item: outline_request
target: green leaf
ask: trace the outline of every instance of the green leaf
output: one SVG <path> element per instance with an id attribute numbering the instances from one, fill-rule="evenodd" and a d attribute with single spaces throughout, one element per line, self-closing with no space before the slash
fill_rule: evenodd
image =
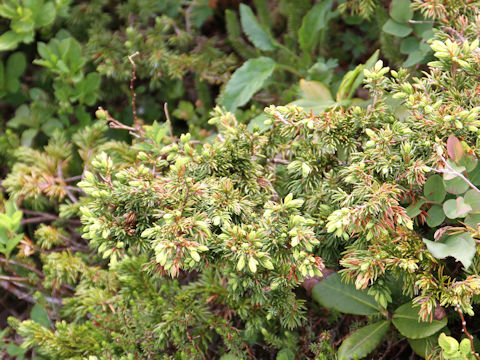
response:
<path id="1" fill-rule="evenodd" d="M 390 19 L 383 25 L 382 30 L 387 33 L 401 38 L 408 36 L 412 31 L 412 29 L 406 25 L 394 21 L 394 20 Z"/>
<path id="2" fill-rule="evenodd" d="M 6 76 L 19 77 L 24 73 L 27 64 L 25 55 L 21 52 L 16 52 L 9 56 L 9 57 L 6 63 L 6 69 L 7 73 Z"/>
<path id="3" fill-rule="evenodd" d="M 413 11 L 411 7 L 411 1 L 409 0 L 394 0 L 391 2 L 390 9 L 390 15 L 392 19 L 399 23 L 405 23 L 412 19 L 413 17 Z"/>
<path id="4" fill-rule="evenodd" d="M 426 201 L 424 200 L 420 200 L 415 203 L 410 204 L 406 209 L 406 211 L 407 215 L 411 218 L 413 218 L 417 216 L 421 213 L 421 210 L 420 209 L 422 205 L 426 203 Z"/>
<path id="5" fill-rule="evenodd" d="M 0 36 L 0 51 L 5 51 L 15 49 L 20 42 L 21 42 L 23 38 L 23 34 L 17 34 L 16 32 L 9 30 Z"/>
<path id="6" fill-rule="evenodd" d="M 419 308 L 413 306 L 412 301 L 402 305 L 398 308 L 395 311 L 392 318 L 392 322 L 402 335 L 412 339 L 417 339 L 429 337 L 437 332 L 441 329 L 446 326 L 448 320 L 445 318 L 441 320 L 434 320 L 431 322 L 425 322 L 421 321 L 418 315 Z"/>
<path id="7" fill-rule="evenodd" d="M 325 29 L 333 13 L 330 10 L 333 0 L 328 0 L 319 2 L 313 6 L 303 18 L 301 27 L 298 32 L 298 39 L 301 49 L 305 52 L 310 54 L 314 51 L 318 41 L 319 32 Z"/>
<path id="8" fill-rule="evenodd" d="M 419 50 L 419 41 L 416 37 L 412 36 L 402 40 L 400 47 L 400 52 L 403 54 L 409 54 L 411 53 Z"/>
<path id="9" fill-rule="evenodd" d="M 476 167 L 472 170 L 471 171 L 467 171 L 468 176 L 467 177 L 471 183 L 472 182 L 474 185 L 479 186 L 480 184 L 480 163 L 477 163 Z"/>
<path id="10" fill-rule="evenodd" d="M 287 348 L 284 348 L 277 353 L 276 360 L 295 360 L 295 353 L 291 350 Z"/>
<path id="11" fill-rule="evenodd" d="M 446 195 L 445 187 L 444 182 L 441 176 L 437 175 L 433 175 L 428 178 L 424 185 L 424 195 L 427 200 L 436 202 L 441 203 L 444 199 Z"/>
<path id="12" fill-rule="evenodd" d="M 43 5 L 40 11 L 34 13 L 34 17 L 35 27 L 38 28 L 50 25 L 54 22 L 56 15 L 56 11 L 54 2 L 49 1 Z"/>
<path id="13" fill-rule="evenodd" d="M 38 304 L 35 304 L 32 309 L 30 313 L 30 316 L 32 320 L 43 326 L 47 328 L 51 328 L 51 323 L 47 313 L 44 307 Z"/>
<path id="14" fill-rule="evenodd" d="M 266 80 L 270 77 L 274 70 L 275 66 L 275 62 L 271 59 L 267 57 L 260 57 L 255 59 L 251 59 L 244 63 L 241 67 L 236 70 L 227 84 L 224 92 L 219 102 L 229 111 L 233 111 L 240 106 L 246 104 L 255 93 L 262 88 Z"/>
<path id="15" fill-rule="evenodd" d="M 465 201 L 463 197 L 458 197 L 455 199 L 451 199 L 446 201 L 443 205 L 443 209 L 445 213 L 446 216 L 451 219 L 460 218 L 462 218 L 466 216 L 473 209 L 470 205 L 465 203 Z"/>
<path id="16" fill-rule="evenodd" d="M 480 225 L 480 214 L 470 214 L 464 219 L 464 223 L 468 226 L 473 227 L 471 228 L 477 229 L 478 225 L 479 223 Z"/>
<path id="17" fill-rule="evenodd" d="M 427 213 L 426 222 L 429 227 L 434 228 L 440 225 L 445 219 L 445 214 L 442 206 L 436 205 L 434 205 L 429 209 Z"/>
<path id="18" fill-rule="evenodd" d="M 416 65 L 420 63 L 425 59 L 425 55 L 423 51 L 419 50 L 418 50 L 410 53 L 405 61 L 402 65 L 404 67 L 408 67 Z"/>
<path id="19" fill-rule="evenodd" d="M 336 96 L 336 101 L 338 102 L 345 99 L 351 99 L 357 89 L 361 84 L 364 78 L 364 69 L 368 69 L 372 67 L 377 62 L 379 54 L 379 50 L 376 50 L 372 56 L 367 60 L 365 64 L 358 65 L 356 68 L 346 73 L 343 78 L 339 86 Z"/>
<path id="20" fill-rule="evenodd" d="M 465 167 L 466 171 L 469 172 L 473 171 L 476 167 L 478 163 L 478 159 L 474 156 L 469 154 L 464 154 L 464 156 L 460 159 L 459 164 L 460 165 L 464 167 Z"/>
<path id="21" fill-rule="evenodd" d="M 322 83 L 318 81 L 308 81 L 302 78 L 299 83 L 300 88 L 304 94 L 306 99 L 317 100 L 322 100 L 333 101 L 333 99 L 329 89 Z"/>
<path id="22" fill-rule="evenodd" d="M 438 343 L 443 350 L 448 353 L 453 353 L 457 351 L 458 351 L 459 345 L 458 341 L 454 338 L 446 335 L 445 333 L 441 333 L 438 338 Z"/>
<path id="23" fill-rule="evenodd" d="M 366 356 L 376 348 L 381 343 L 389 329 L 390 322 L 388 320 L 384 320 L 373 324 L 371 324 L 357 330 L 345 339 L 339 349 L 337 355 L 339 360 L 343 360 L 360 359 Z"/>
<path id="24" fill-rule="evenodd" d="M 442 238 L 441 243 L 440 241 L 436 242 L 425 239 L 423 240 L 431 254 L 438 259 L 442 259 L 449 256 L 454 257 L 458 261 L 462 263 L 465 268 L 469 268 L 476 253 L 475 240 L 467 233 L 458 234 Z"/>
<path id="25" fill-rule="evenodd" d="M 416 354 L 423 358 L 425 358 L 429 355 L 431 354 L 432 350 L 437 344 L 438 334 L 433 334 L 431 336 L 419 339 L 413 339 L 409 338 L 407 339 L 411 347 Z"/>
<path id="26" fill-rule="evenodd" d="M 461 178 L 457 176 L 452 179 L 446 180 L 444 177 L 444 182 L 445 188 L 448 193 L 455 194 L 462 194 L 466 192 L 469 187 L 469 185 Z"/>
<path id="27" fill-rule="evenodd" d="M 465 203 L 471 206 L 473 211 L 480 211 L 480 193 L 473 189 L 471 189 L 465 193 L 464 198 Z"/>
<path id="28" fill-rule="evenodd" d="M 433 21 L 429 21 L 426 19 L 422 17 L 416 20 L 420 20 L 420 22 L 414 23 L 412 25 L 414 32 L 424 39 L 429 39 L 432 35 Z"/>
<path id="29" fill-rule="evenodd" d="M 313 299 L 326 308 L 330 308 L 345 313 L 360 315 L 371 315 L 379 313 L 379 306 L 373 296 L 367 294 L 367 292 L 356 289 L 353 284 L 346 284 L 342 282 L 339 273 L 334 273 L 316 284 L 312 291 L 312 295 Z"/>
<path id="30" fill-rule="evenodd" d="M 247 36 L 250 41 L 259 49 L 265 51 L 271 51 L 275 49 L 275 47 L 271 40 L 270 35 L 261 27 L 256 18 L 253 12 L 250 7 L 244 4 L 240 4 L 240 19 L 243 31 Z"/>

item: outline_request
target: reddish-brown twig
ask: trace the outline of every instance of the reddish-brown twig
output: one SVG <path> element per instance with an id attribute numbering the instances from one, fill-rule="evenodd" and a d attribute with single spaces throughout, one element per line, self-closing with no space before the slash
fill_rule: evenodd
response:
<path id="1" fill-rule="evenodd" d="M 480 356 L 475 352 L 473 338 L 471 335 L 467 330 L 466 326 L 466 322 L 464 318 L 463 313 L 459 306 L 457 306 L 456 309 L 460 316 L 462 323 L 462 332 L 464 332 L 470 341 L 471 347 L 471 354 L 474 355 L 475 359 L 480 360 Z"/>
<path id="2" fill-rule="evenodd" d="M 133 62 L 133 57 L 134 57 L 140 54 L 139 53 L 138 51 L 133 54 L 127 57 L 132 65 L 133 69 L 132 70 L 132 76 L 130 84 L 130 88 L 132 95 L 132 109 L 134 120 L 134 126 L 139 129 L 140 125 L 138 121 L 136 107 L 136 94 L 134 88 L 134 82 L 136 79 L 136 65 L 134 61 Z"/>

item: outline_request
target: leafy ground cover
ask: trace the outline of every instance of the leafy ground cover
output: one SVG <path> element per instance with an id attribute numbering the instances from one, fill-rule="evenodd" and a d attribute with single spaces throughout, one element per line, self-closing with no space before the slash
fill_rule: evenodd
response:
<path id="1" fill-rule="evenodd" d="M 479 261 L 477 250 L 480 217 L 479 79 L 478 3 L 470 1 L 267 1 L 54 1 L 0 1 L 0 115 L 3 120 L 0 147 L 3 173 L 0 220 L 0 354 L 7 359 L 415 359 L 479 359 L 478 329 Z"/>

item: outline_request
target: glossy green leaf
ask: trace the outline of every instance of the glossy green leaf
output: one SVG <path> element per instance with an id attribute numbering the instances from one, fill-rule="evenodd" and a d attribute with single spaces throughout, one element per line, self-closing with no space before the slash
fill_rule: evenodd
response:
<path id="1" fill-rule="evenodd" d="M 451 219 L 460 218 L 466 217 L 471 210 L 472 212 L 472 207 L 468 204 L 466 204 L 463 197 L 458 197 L 455 199 L 451 199 L 446 201 L 443 205 L 443 209 L 447 217 Z"/>
<path id="2" fill-rule="evenodd" d="M 23 35 L 21 34 L 17 34 L 16 32 L 9 30 L 1 35 L 0 38 L 0 51 L 5 51 L 15 49 L 22 40 L 23 39 Z"/>
<path id="3" fill-rule="evenodd" d="M 434 205 L 427 211 L 426 222 L 429 227 L 434 228 L 440 225 L 445 219 L 445 214 L 442 206 L 436 205 Z"/>
<path id="4" fill-rule="evenodd" d="M 298 40 L 301 48 L 304 52 L 311 53 L 314 51 L 318 41 L 318 33 L 327 27 L 327 25 L 332 13 L 330 10 L 333 0 L 327 0 L 325 1 L 317 2 L 308 12 L 303 18 L 301 27 L 298 32 Z"/>
<path id="5" fill-rule="evenodd" d="M 258 22 L 252 10 L 249 6 L 244 4 L 240 4 L 240 19 L 244 33 L 245 33 L 250 41 L 259 49 L 265 51 L 271 51 L 275 49 L 275 47 L 271 39 L 269 34 L 264 30 Z"/>
<path id="6" fill-rule="evenodd" d="M 371 315 L 379 313 L 379 306 L 375 299 L 365 291 L 359 290 L 352 284 L 346 284 L 341 281 L 341 277 L 338 273 L 334 273 L 316 284 L 312 291 L 312 295 L 313 299 L 326 308 L 330 308 L 345 313 L 360 315 Z"/>
<path id="7" fill-rule="evenodd" d="M 413 351 L 419 356 L 425 359 L 427 356 L 431 354 L 433 348 L 437 345 L 438 333 L 437 333 L 427 337 L 419 339 L 413 339 L 409 338 L 407 339 Z"/>
<path id="8" fill-rule="evenodd" d="M 244 63 L 241 67 L 236 70 L 227 84 L 219 102 L 229 111 L 233 111 L 237 108 L 247 103 L 256 92 L 262 88 L 266 80 L 270 77 L 274 70 L 275 66 L 275 62 L 271 59 L 267 57 L 258 57 L 260 58 L 251 59 Z"/>
<path id="9" fill-rule="evenodd" d="M 405 23 L 412 19 L 413 15 L 413 11 L 411 7 L 411 1 L 409 0 L 392 0 L 390 7 L 390 15 L 392 19 L 399 23 Z"/>
<path id="10" fill-rule="evenodd" d="M 390 19 L 383 25 L 382 30 L 387 33 L 401 38 L 408 36 L 412 31 L 412 29 L 406 25 L 401 23 L 395 22 L 394 20 Z"/>
<path id="11" fill-rule="evenodd" d="M 437 332 L 441 329 L 446 326 L 448 320 L 445 318 L 441 320 L 437 320 L 422 322 L 418 315 L 419 307 L 413 307 L 412 301 L 402 305 L 398 308 L 395 311 L 392 318 L 392 322 L 402 335 L 412 339 L 417 339 L 429 337 Z"/>
<path id="12" fill-rule="evenodd" d="M 428 178 L 424 185 L 424 195 L 427 200 L 436 202 L 441 203 L 444 199 L 446 195 L 445 187 L 444 182 L 441 176 L 437 175 L 433 175 Z"/>
<path id="13" fill-rule="evenodd" d="M 450 256 L 455 258 L 458 261 L 462 263 L 465 268 L 469 268 L 476 253 L 475 240 L 467 233 L 460 233 L 462 234 L 453 235 L 443 238 L 437 242 L 424 239 L 423 240 L 431 254 L 438 259 L 442 259 Z"/>
<path id="14" fill-rule="evenodd" d="M 339 360 L 344 360 L 359 359 L 363 358 L 373 351 L 384 339 L 387 332 L 388 332 L 390 323 L 387 319 L 373 324 L 368 325 L 357 330 L 346 338 L 338 350 L 337 356 Z"/>

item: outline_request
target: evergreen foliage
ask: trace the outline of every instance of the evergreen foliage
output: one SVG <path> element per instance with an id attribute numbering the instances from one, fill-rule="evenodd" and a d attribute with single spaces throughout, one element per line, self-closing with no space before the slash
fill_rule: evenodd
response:
<path id="1" fill-rule="evenodd" d="M 414 1 L 395 0 L 387 10 L 378 2 L 344 1 L 341 18 L 331 2 L 256 1 L 236 7 L 203 1 L 190 2 L 133 0 L 125 2 L 95 1 L 87 3 L 38 2 L 51 11 L 48 18 L 35 17 L 31 2 L 1 2 L 0 16 L 9 19 L 7 32 L 0 36 L 0 49 L 16 51 L 5 58 L 5 68 L 12 71 L 0 92 L 6 99 L 4 111 L 16 107 L 15 117 L 9 121 L 12 137 L 1 142 L 8 160 L 0 216 L 0 286 L 6 293 L 36 305 L 28 308 L 29 318 L 9 317 L 11 329 L 0 332 L 0 342 L 10 357 L 48 359 L 285 359 L 386 358 L 401 341 L 400 356 L 413 352 L 426 359 L 479 359 L 475 335 L 480 285 L 478 253 L 480 194 L 480 132 L 478 6 L 468 1 Z M 364 27 L 375 29 L 389 67 L 373 51 L 356 67 L 338 76 L 330 73 L 339 63 L 319 57 L 332 54 L 325 45 L 336 26 L 355 19 L 348 11 L 373 20 Z M 191 119 L 191 132 L 177 136 L 183 131 L 157 106 L 147 106 L 154 96 L 175 100 L 174 117 Z M 241 110 L 257 92 L 282 99 L 246 125 L 246 118 L 258 115 L 257 109 Z M 38 36 L 35 77 L 39 87 L 18 86 L 32 58 L 30 44 Z M 206 30 L 216 16 L 225 20 L 229 45 Z M 392 68 L 400 63 L 419 67 L 432 56 L 424 72 Z M 133 112 L 114 99 L 132 94 Z M 224 84 L 218 106 L 209 111 L 220 84 Z M 97 102 L 104 101 L 106 110 L 98 108 L 95 122 L 89 116 Z M 293 100 L 297 82 L 302 98 L 293 104 L 281 105 Z M 153 122 L 147 111 L 166 118 L 166 122 Z M 370 95 L 359 99 L 361 82 Z M 242 66 L 228 45 L 246 61 Z"/>

